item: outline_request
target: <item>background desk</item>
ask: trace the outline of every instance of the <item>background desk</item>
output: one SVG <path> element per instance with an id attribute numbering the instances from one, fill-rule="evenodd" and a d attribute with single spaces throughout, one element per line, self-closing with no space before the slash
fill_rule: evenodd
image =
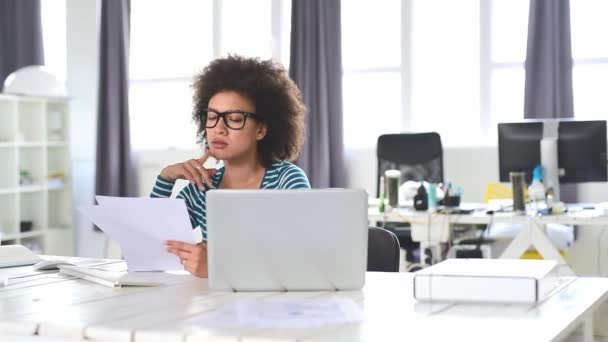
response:
<path id="1" fill-rule="evenodd" d="M 515 237 L 502 254 L 500 258 L 519 258 L 532 245 L 544 258 L 556 260 L 561 263 L 565 263 L 557 248 L 552 244 L 546 234 L 546 225 L 551 223 L 575 225 L 587 225 L 608 227 L 608 216 L 601 210 L 583 210 L 575 212 L 569 212 L 559 215 L 536 216 L 526 215 L 516 215 L 512 213 L 503 213 L 499 212 L 489 216 L 483 211 L 477 211 L 470 214 L 447 214 L 435 212 L 420 212 L 409 209 L 402 209 L 381 214 L 376 206 L 369 206 L 368 219 L 373 222 L 407 222 L 411 224 L 412 240 L 420 242 L 421 250 L 437 247 L 439 243 L 451 242 L 451 227 L 455 224 L 478 224 L 501 223 L 521 224 L 523 228 Z M 439 261 L 439 253 L 434 253 L 433 263 Z"/>
<path id="2" fill-rule="evenodd" d="M 111 288 L 54 273 L 36 274 L 30 267 L 8 269 L 0 269 L 0 276 L 20 274 L 27 277 L 14 279 L 8 287 L 0 289 L 0 337 L 2 341 L 12 341 L 15 335 L 32 336 L 31 341 L 42 341 L 44 337 L 87 339 L 97 341 L 256 341 L 264 340 L 311 341 L 400 341 L 413 340 L 444 341 L 549 341 L 566 339 L 577 327 L 583 325 L 587 340 L 592 341 L 592 314 L 608 295 L 608 278 L 579 278 L 540 305 L 485 305 L 441 303 L 428 304 L 415 302 L 412 297 L 412 273 L 368 273 L 366 287 L 361 291 L 329 292 L 247 293 L 209 293 L 206 280 L 187 276 L 179 284 L 154 288 Z M 294 298 L 329 298 L 333 296 L 350 299 L 361 307 L 365 315 L 364 322 L 297 329 L 246 329 L 236 326 L 229 328 L 205 328 L 196 321 L 200 315 L 241 299 Z M 101 262 L 97 260 L 79 259 L 90 264 Z"/>

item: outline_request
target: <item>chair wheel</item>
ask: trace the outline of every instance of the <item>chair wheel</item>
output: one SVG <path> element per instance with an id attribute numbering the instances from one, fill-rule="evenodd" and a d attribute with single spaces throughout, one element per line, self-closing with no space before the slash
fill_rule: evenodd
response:
<path id="1" fill-rule="evenodd" d="M 409 272 L 415 272 L 420 270 L 424 268 L 425 266 L 421 264 L 417 263 L 412 263 L 406 267 L 406 271 Z"/>

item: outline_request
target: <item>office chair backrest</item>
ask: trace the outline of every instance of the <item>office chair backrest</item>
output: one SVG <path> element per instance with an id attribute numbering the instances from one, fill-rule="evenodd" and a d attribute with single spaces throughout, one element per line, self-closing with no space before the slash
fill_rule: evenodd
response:
<path id="1" fill-rule="evenodd" d="M 399 272 L 400 252 L 400 246 L 397 237 L 391 232 L 382 228 L 373 227 L 369 227 L 368 234 L 368 246 L 367 271 L 394 272 Z"/>
<path id="2" fill-rule="evenodd" d="M 441 139 L 438 133 L 432 132 L 427 133 L 413 133 L 391 134 L 382 135 L 378 138 L 377 149 L 377 155 L 378 163 L 377 170 L 378 174 L 377 179 L 377 196 L 379 196 L 379 186 L 380 178 L 386 170 L 393 169 L 401 170 L 401 178 L 400 183 L 410 180 L 417 181 L 426 181 L 436 183 L 443 182 L 443 157 Z"/>

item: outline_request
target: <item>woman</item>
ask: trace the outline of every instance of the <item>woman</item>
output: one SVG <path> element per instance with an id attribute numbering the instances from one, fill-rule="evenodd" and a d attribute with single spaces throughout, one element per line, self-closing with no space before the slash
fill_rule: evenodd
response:
<path id="1" fill-rule="evenodd" d="M 303 119 L 305 108 L 301 101 L 300 92 L 283 67 L 274 62 L 236 56 L 228 56 L 214 61 L 195 77 L 193 118 L 198 127 L 198 136 L 205 149 L 202 157 L 164 167 L 157 179 L 150 197 L 169 197 L 176 179 L 186 179 L 191 182 L 176 196 L 185 200 L 192 226 L 201 228 L 203 242 L 197 245 L 178 241 L 167 241 L 168 251 L 178 256 L 187 271 L 198 277 L 207 277 L 206 212 L 206 191 L 210 189 L 292 189 L 311 188 L 305 172 L 288 161 L 297 158 L 304 134 L 304 123 Z M 209 155 L 223 162 L 223 167 L 216 169 L 208 169 L 203 166 Z"/>

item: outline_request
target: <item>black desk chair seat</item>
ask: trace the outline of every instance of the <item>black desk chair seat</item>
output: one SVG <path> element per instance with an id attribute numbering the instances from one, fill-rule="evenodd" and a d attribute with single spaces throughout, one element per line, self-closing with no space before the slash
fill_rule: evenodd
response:
<path id="1" fill-rule="evenodd" d="M 390 272 L 399 272 L 400 256 L 400 246 L 397 237 L 391 232 L 382 228 L 373 227 L 369 227 L 368 234 L 368 245 L 367 268 L 368 271 Z"/>

